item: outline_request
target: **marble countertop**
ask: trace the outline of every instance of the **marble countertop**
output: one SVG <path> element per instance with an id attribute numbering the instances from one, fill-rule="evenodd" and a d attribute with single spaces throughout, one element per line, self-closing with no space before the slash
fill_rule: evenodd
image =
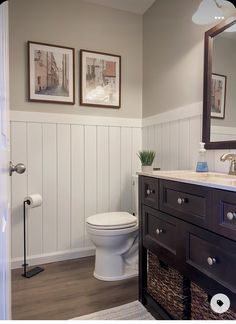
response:
<path id="1" fill-rule="evenodd" d="M 172 170 L 170 171 L 161 171 L 141 172 L 137 172 L 138 175 L 142 175 L 144 176 L 156 178 L 169 180 L 198 185 L 202 186 L 231 191 L 236 191 L 236 175 L 230 175 L 222 173 L 210 172 L 197 172 L 193 170 Z"/>

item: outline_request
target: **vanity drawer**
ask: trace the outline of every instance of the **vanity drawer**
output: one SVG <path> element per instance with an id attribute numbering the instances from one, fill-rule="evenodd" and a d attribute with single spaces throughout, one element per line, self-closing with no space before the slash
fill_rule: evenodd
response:
<path id="1" fill-rule="evenodd" d="M 223 286 L 230 290 L 234 293 L 236 293 L 236 242 L 226 239 L 220 236 L 206 231 L 197 227 L 193 226 L 189 226 L 187 229 L 186 246 L 186 261 L 187 265 L 194 269 L 198 270 L 200 273 L 216 281 Z"/>
<path id="2" fill-rule="evenodd" d="M 170 262 L 171 264 L 175 263 L 176 259 L 177 249 L 177 243 L 179 235 L 179 222 L 177 219 L 146 206 L 143 206 L 142 220 L 143 222 L 143 243 L 145 247 L 149 249 L 154 253 L 158 255 L 161 260 Z"/>
<path id="3" fill-rule="evenodd" d="M 215 190 L 213 194 L 213 208 L 212 223 L 214 231 L 233 240 L 236 240 L 236 192 L 232 192 L 220 190 Z"/>
<path id="4" fill-rule="evenodd" d="M 211 199 L 210 193 L 208 188 L 201 186 L 197 186 L 173 181 L 161 180 L 160 183 L 160 211 L 166 212 L 182 219 L 186 221 L 191 222 L 197 225 L 208 227 L 208 213 L 210 209 Z"/>
<path id="5" fill-rule="evenodd" d="M 142 176 L 141 179 L 140 184 L 141 200 L 143 204 L 150 206 L 154 208 L 158 208 L 158 182 L 159 184 L 158 179 L 153 178 L 149 177 Z"/>

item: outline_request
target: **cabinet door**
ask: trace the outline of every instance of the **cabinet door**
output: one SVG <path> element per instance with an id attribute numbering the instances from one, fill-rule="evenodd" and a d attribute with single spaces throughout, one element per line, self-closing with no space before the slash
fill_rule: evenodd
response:
<path id="1" fill-rule="evenodd" d="M 233 239 L 231 240 L 236 240 L 236 192 L 231 192 L 220 190 L 214 190 L 213 195 L 213 211 L 211 217 L 214 231 L 224 236 Z"/>
<path id="2" fill-rule="evenodd" d="M 158 179 L 149 177 L 141 176 L 140 187 L 139 186 L 140 190 L 141 199 L 142 203 L 146 205 L 154 208 L 158 208 L 158 202 L 159 192 Z"/>
<path id="3" fill-rule="evenodd" d="M 172 265 L 176 265 L 180 258 L 180 253 L 179 255 L 181 238 L 180 236 L 181 230 L 180 222 L 175 218 L 146 206 L 143 205 L 142 215 L 143 245 L 157 255 L 160 260 L 168 262 L 168 264 Z"/>

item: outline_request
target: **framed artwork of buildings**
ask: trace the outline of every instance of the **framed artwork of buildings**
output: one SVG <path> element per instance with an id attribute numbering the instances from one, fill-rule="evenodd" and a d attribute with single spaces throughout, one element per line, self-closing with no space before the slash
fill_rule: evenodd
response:
<path id="1" fill-rule="evenodd" d="M 223 75 L 217 74 L 212 74 L 211 94 L 211 118 L 217 118 L 224 119 L 225 115 L 225 107 L 226 89 L 226 85 L 227 77 Z"/>
<path id="2" fill-rule="evenodd" d="M 29 65 L 28 70 L 29 75 L 28 79 L 29 85 L 29 101 L 34 101 L 51 103 L 74 104 L 74 49 L 72 48 L 60 46 L 28 41 L 28 61 Z"/>
<path id="3" fill-rule="evenodd" d="M 98 52 L 89 51 L 85 50 L 80 50 L 80 105 L 87 106 L 101 107 L 110 108 L 120 108 L 121 104 L 121 56 Z"/>

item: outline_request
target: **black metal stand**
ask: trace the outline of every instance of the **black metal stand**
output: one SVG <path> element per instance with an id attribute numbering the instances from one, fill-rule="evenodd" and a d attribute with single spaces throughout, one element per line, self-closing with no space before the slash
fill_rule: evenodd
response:
<path id="1" fill-rule="evenodd" d="M 22 275 L 22 276 L 26 278 L 30 278 L 34 276 L 43 271 L 44 271 L 44 269 L 40 267 L 36 267 L 28 271 L 27 270 L 27 266 L 28 266 L 26 258 L 26 204 L 29 205 L 30 205 L 30 201 L 28 200 L 27 200 L 23 202 L 23 218 L 24 236 L 24 262 L 22 266 L 23 266 L 24 271 Z"/>

